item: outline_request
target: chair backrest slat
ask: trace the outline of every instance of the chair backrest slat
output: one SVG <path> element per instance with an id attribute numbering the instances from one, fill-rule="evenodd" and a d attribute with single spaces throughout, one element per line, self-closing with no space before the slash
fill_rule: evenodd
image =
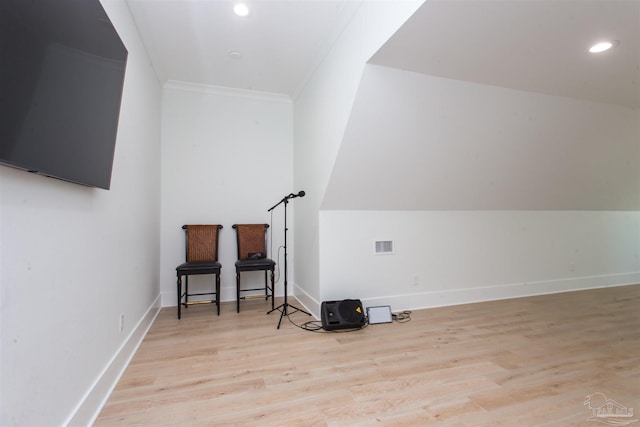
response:
<path id="1" fill-rule="evenodd" d="M 222 225 L 186 225 L 183 227 L 186 231 L 186 261 L 195 263 L 214 262 L 218 261 L 218 232 Z"/>
<path id="2" fill-rule="evenodd" d="M 266 231 L 268 227 L 268 224 L 236 224 L 232 227 L 236 229 L 237 241 L 238 259 L 243 260 L 248 258 L 250 254 L 259 253 L 266 255 Z"/>

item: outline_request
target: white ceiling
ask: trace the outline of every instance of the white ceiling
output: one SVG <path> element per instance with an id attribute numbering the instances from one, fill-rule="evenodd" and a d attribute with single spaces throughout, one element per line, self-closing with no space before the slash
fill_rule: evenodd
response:
<path id="1" fill-rule="evenodd" d="M 390 67 L 443 77 L 529 91 L 595 101 L 635 108 L 640 107 L 640 0 L 558 0 L 536 1 L 527 0 L 487 1 L 435 1 L 426 2 L 374 57 L 371 62 Z M 604 38 L 621 41 L 616 48 L 602 54 L 590 54 L 587 48 Z"/>
<path id="2" fill-rule="evenodd" d="M 359 1 L 333 0 L 286 1 L 282 0 L 251 0 L 243 2 L 250 6 L 250 14 L 245 17 L 235 16 L 233 6 L 238 1 L 226 0 L 127 0 L 130 9 L 153 64 L 162 83 L 172 80 L 282 94 L 294 96 L 332 45 L 359 5 Z M 231 57 L 230 52 L 240 52 L 240 58 Z"/>
<path id="3" fill-rule="evenodd" d="M 371 60 L 375 64 L 444 77 L 550 94 L 592 100 L 635 108 L 640 107 L 640 0 L 504 0 L 498 1 L 428 0 Z M 233 14 L 232 0 L 127 0 L 161 82 L 173 80 L 285 94 L 294 97 L 356 11 L 360 2 L 347 0 L 254 0 L 248 2 L 251 14 L 243 19 Z M 587 53 L 588 45 L 602 38 L 613 38 L 622 42 L 614 49 L 599 56 Z M 234 50 L 243 56 L 236 60 L 228 54 Z"/>

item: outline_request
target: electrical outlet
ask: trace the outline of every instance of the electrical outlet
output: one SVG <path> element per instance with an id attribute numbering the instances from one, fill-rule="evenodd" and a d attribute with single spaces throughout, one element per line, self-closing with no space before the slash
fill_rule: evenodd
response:
<path id="1" fill-rule="evenodd" d="M 569 271 L 571 272 L 575 272 L 575 264 L 573 263 L 569 263 Z"/>
<path id="2" fill-rule="evenodd" d="M 119 321 L 119 331 L 122 332 L 124 328 L 124 314 L 120 314 Z"/>
<path id="3" fill-rule="evenodd" d="M 420 282 L 420 279 L 418 275 L 414 275 L 413 278 L 413 286 L 415 287 L 419 286 Z"/>

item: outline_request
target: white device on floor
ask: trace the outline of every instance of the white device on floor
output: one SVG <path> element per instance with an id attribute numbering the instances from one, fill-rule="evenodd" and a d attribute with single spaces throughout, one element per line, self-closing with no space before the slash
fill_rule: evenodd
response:
<path id="1" fill-rule="evenodd" d="M 372 307 L 367 307 L 367 313 L 368 323 L 371 324 L 392 323 L 392 314 L 390 306 L 376 306 Z"/>

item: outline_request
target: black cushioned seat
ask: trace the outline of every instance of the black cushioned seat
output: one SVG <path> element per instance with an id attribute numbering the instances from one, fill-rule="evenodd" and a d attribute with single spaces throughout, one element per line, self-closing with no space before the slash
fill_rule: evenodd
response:
<path id="1" fill-rule="evenodd" d="M 274 274 L 276 262 L 271 259 L 266 257 L 266 235 L 269 224 L 234 224 L 233 227 L 236 231 L 237 241 L 238 259 L 235 264 L 236 270 L 237 306 L 237 311 L 239 314 L 240 306 L 241 293 L 249 291 L 265 290 L 265 299 L 272 298 L 272 310 L 274 307 L 273 295 L 274 287 Z M 261 271 L 264 270 L 264 287 L 246 289 L 242 289 L 240 280 L 241 272 L 256 271 Z M 268 276 L 268 271 L 271 271 L 271 282 L 269 287 Z"/>
<path id="2" fill-rule="evenodd" d="M 224 227 L 221 225 L 185 225 L 182 227 L 185 231 L 186 261 L 176 267 L 177 279 L 177 296 L 178 318 L 181 319 L 181 306 L 188 308 L 188 305 L 208 303 L 215 303 L 217 308 L 217 314 L 220 315 L 220 281 L 221 265 L 218 261 L 218 238 L 219 230 Z M 189 275 L 202 275 L 206 274 L 211 274 L 215 275 L 214 284 L 214 290 L 210 292 L 195 293 L 189 294 Z M 213 296 L 213 299 L 204 299 L 188 300 L 193 296 Z M 185 289 L 183 294 L 182 290 L 182 278 L 185 277 Z"/>

